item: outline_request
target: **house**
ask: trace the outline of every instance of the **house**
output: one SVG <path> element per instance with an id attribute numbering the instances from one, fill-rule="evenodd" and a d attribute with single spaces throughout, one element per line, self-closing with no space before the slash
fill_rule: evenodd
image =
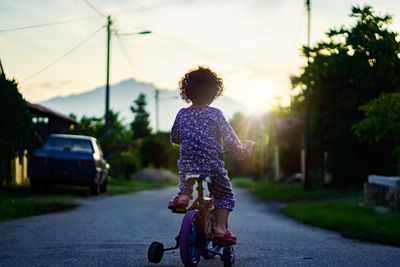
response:
<path id="1" fill-rule="evenodd" d="M 32 121 L 34 125 L 35 130 L 42 140 L 51 134 L 56 133 L 64 133 L 79 123 L 77 121 L 63 114 L 59 113 L 44 106 L 27 102 L 28 109 L 32 116 Z M 11 182 L 17 184 L 21 184 L 28 183 L 27 168 L 28 163 L 27 156 L 27 152 L 26 150 L 22 156 L 18 156 L 11 161 Z"/>
<path id="2" fill-rule="evenodd" d="M 35 131 L 36 131 L 43 140 L 49 135 L 55 133 L 61 133 L 65 132 L 69 129 L 73 129 L 74 126 L 78 124 L 78 122 L 70 117 L 50 109 L 42 105 L 27 102 L 28 108 L 30 113 L 31 113 Z"/>

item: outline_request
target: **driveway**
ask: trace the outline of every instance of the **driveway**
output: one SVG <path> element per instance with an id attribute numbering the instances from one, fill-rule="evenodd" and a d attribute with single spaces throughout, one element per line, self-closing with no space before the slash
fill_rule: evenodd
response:
<path id="1" fill-rule="evenodd" d="M 179 251 L 165 253 L 161 263 L 157 265 L 146 262 L 148 245 L 153 241 L 161 241 L 166 246 L 174 246 L 174 238 L 178 233 L 182 216 L 170 213 L 166 206 L 168 201 L 175 193 L 175 187 L 153 191 L 145 191 L 133 194 L 108 197 L 96 197 L 83 201 L 80 207 L 70 211 L 26 218 L 0 223 L 0 266 L 181 266 Z M 258 201 L 243 189 L 236 189 L 237 201 L 237 208 L 232 214 L 230 222 L 232 231 L 238 235 L 238 244 L 235 248 L 238 267 L 277 266 L 400 266 L 400 248 L 380 245 L 344 238 L 336 233 L 300 224 L 277 213 L 275 208 L 270 204 Z M 219 259 L 203 260 L 199 266 L 223 266 Z"/>

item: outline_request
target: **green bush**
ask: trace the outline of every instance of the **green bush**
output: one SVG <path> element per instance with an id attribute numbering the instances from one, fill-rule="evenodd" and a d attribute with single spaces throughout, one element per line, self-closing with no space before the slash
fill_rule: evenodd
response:
<path id="1" fill-rule="evenodd" d="M 119 177 L 127 179 L 129 178 L 131 174 L 137 171 L 141 168 L 141 158 L 140 151 L 137 149 L 128 149 L 130 150 L 122 151 L 122 152 L 115 155 L 110 161 L 111 168 L 110 171 L 110 175 L 114 177 Z"/>
<path id="2" fill-rule="evenodd" d="M 165 132 L 160 132 L 149 136 L 144 139 L 141 148 L 142 160 L 143 158 L 142 165 L 143 167 L 152 166 L 159 168 L 164 168 L 172 170 L 177 170 L 177 163 L 179 152 L 179 146 L 173 145 L 170 141 L 170 134 Z"/>

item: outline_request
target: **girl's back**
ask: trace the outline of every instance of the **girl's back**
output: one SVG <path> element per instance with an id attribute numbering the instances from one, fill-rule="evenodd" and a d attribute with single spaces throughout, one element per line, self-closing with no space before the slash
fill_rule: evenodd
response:
<path id="1" fill-rule="evenodd" d="M 192 172 L 196 171 L 210 173 L 218 173 L 224 168 L 222 139 L 219 125 L 220 125 L 222 113 L 218 109 L 207 106 L 205 107 L 193 107 L 181 109 L 178 114 L 172 130 L 172 134 L 171 138 L 173 142 L 180 144 L 180 157 L 178 164 L 180 171 L 187 171 Z"/>

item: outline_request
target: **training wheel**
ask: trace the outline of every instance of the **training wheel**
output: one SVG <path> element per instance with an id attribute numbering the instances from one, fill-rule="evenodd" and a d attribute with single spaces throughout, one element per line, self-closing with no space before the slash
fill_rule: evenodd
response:
<path id="1" fill-rule="evenodd" d="M 152 263 L 159 263 L 161 260 L 163 256 L 164 251 L 164 247 L 162 243 L 158 242 L 152 242 L 148 250 L 148 261 Z"/>
<path id="2" fill-rule="evenodd" d="M 222 258 L 224 266 L 225 267 L 233 267 L 235 262 L 235 257 L 234 250 L 232 246 L 228 246 L 223 248 Z"/>

